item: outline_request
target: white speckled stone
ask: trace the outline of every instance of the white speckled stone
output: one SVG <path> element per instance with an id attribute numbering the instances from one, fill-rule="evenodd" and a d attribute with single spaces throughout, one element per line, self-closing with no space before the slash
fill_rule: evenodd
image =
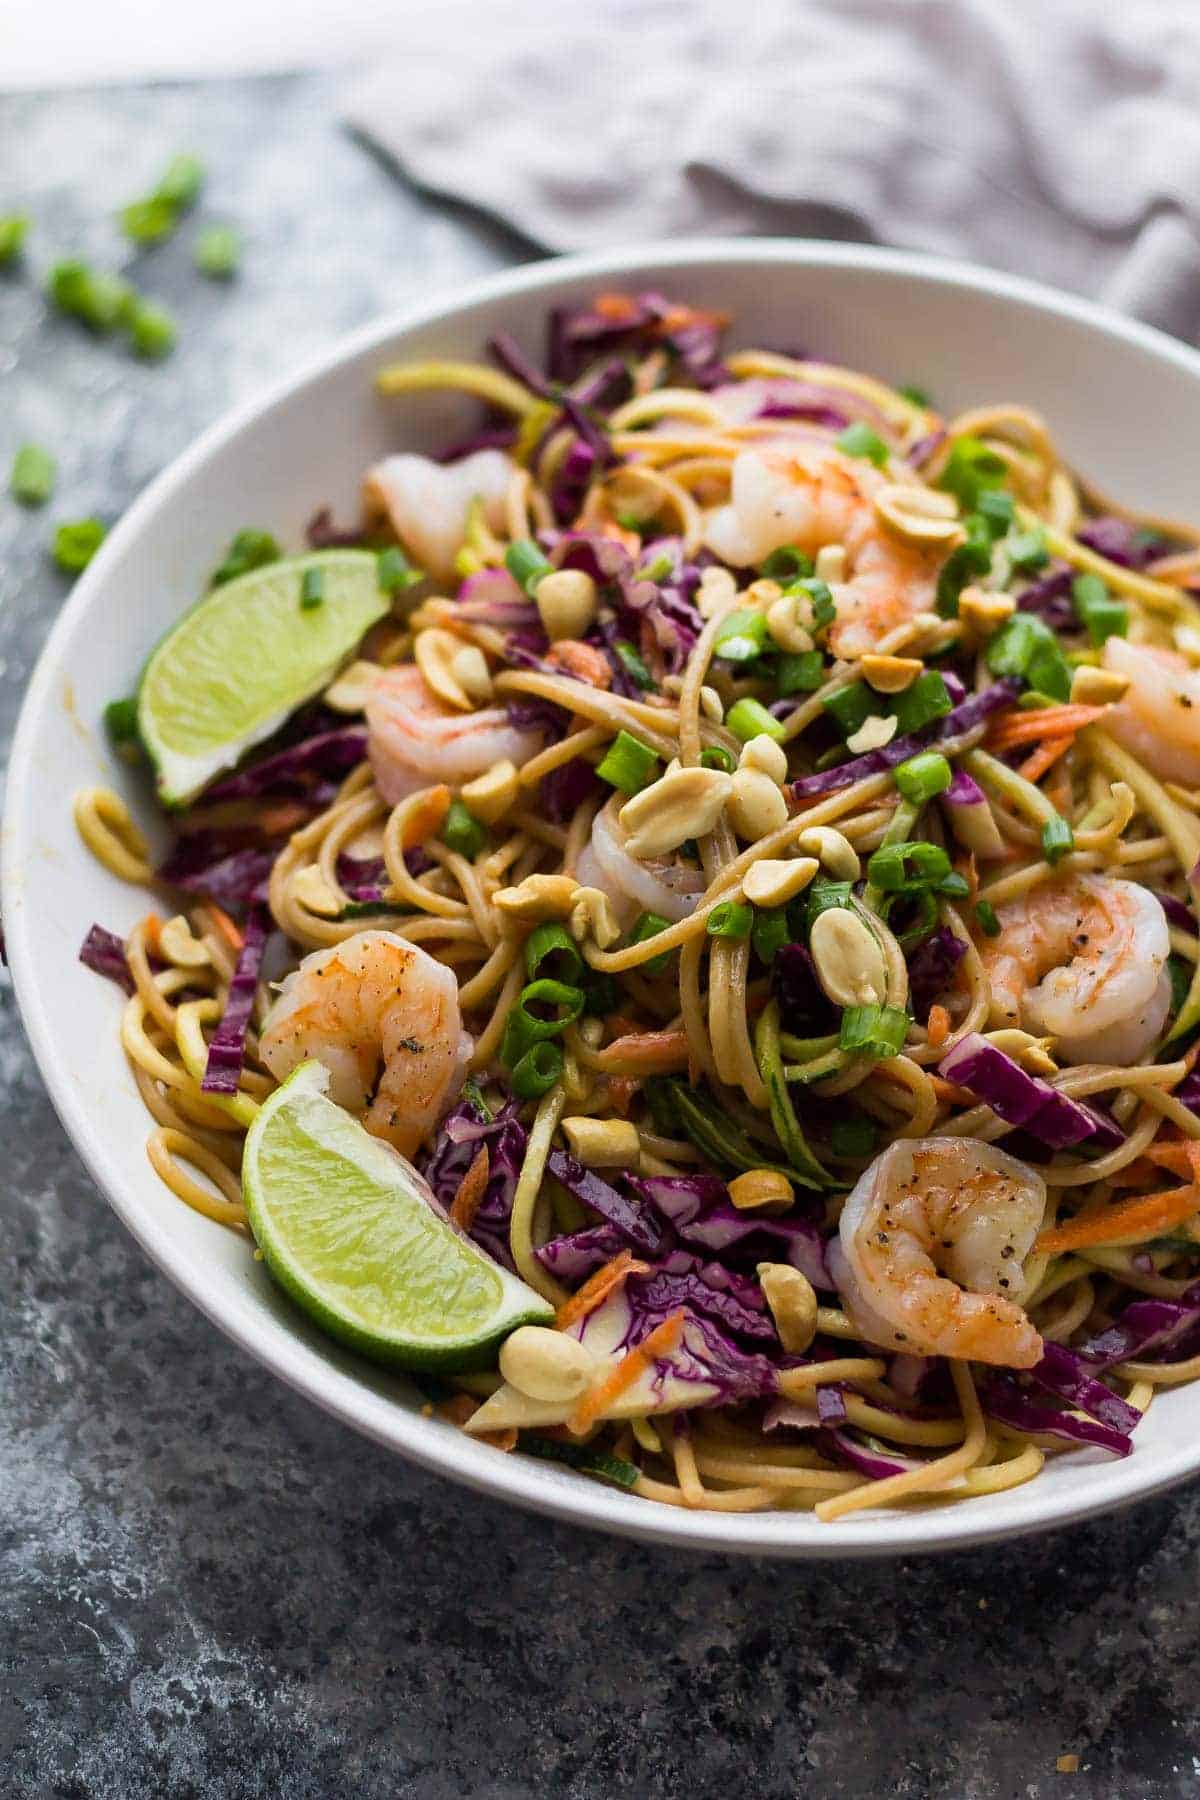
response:
<path id="1" fill-rule="evenodd" d="M 148 1264 L 107 1210 L 63 1137 L 32 1067 L 5 980 L 0 985 L 0 1143 L 6 1149 L 0 1282 L 0 1791 L 19 1797 L 506 1800 L 528 1797 L 788 1800 L 788 1796 L 970 1800 L 1195 1796 L 1200 1782 L 1199 1596 L 1195 1492 L 1060 1537 L 937 1562 L 807 1569 L 677 1557 L 587 1535 L 498 1508 L 395 1462 L 300 1401 L 228 1346 Z M 66 586 L 45 557 L 52 518 L 116 514 L 202 425 L 342 332 L 406 297 L 515 259 L 522 248 L 463 214 L 424 203 L 336 128 L 334 90 L 314 77 L 0 100 L 0 208 L 26 203 L 36 220 L 27 268 L 0 278 L 0 463 L 25 436 L 53 447 L 62 469 L 54 505 L 37 515 L 0 498 L 0 724 L 7 742 L 27 674 Z M 171 362 L 153 368 L 47 314 L 34 279 L 57 254 L 119 255 L 108 215 L 182 146 L 203 154 L 212 174 L 201 217 L 234 221 L 248 236 L 243 276 L 229 289 L 192 275 L 189 234 L 136 260 L 135 275 L 178 313 L 182 342 Z M 1056 1756 L 1079 1753 L 1081 1774 L 1056 1776 Z"/>

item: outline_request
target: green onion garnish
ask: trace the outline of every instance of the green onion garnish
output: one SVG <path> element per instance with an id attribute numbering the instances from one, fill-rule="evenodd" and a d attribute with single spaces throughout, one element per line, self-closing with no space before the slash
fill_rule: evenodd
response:
<path id="1" fill-rule="evenodd" d="M 511 1071 L 511 1086 L 517 1097 L 523 1100 L 537 1100 L 551 1089 L 562 1074 L 564 1059 L 562 1049 L 553 1042 L 544 1041 L 535 1044 L 518 1059 Z"/>
<path id="2" fill-rule="evenodd" d="M 652 912 L 646 912 L 639 917 L 631 931 L 629 939 L 630 945 L 640 944 L 658 935 L 669 927 L 670 921 Z M 673 952 L 666 951 L 649 959 L 638 966 L 653 977 L 667 972 Z"/>
<path id="3" fill-rule="evenodd" d="M 755 909 L 751 933 L 752 949 L 763 963 L 770 964 L 780 949 L 793 940 L 788 920 L 787 909 L 782 908 Z"/>
<path id="4" fill-rule="evenodd" d="M 812 575 L 814 566 L 812 557 L 795 546 L 783 546 L 770 554 L 759 566 L 759 574 L 763 577 L 786 583 L 795 579 Z"/>
<path id="5" fill-rule="evenodd" d="M 1077 575 L 1072 584 L 1072 598 L 1076 617 L 1086 628 L 1093 646 L 1100 647 L 1111 635 L 1127 636 L 1129 617 L 1127 606 L 1112 595 L 1100 577 L 1090 572 Z"/>
<path id="6" fill-rule="evenodd" d="M 193 249 L 193 260 L 197 271 L 211 279 L 229 279 L 236 273 L 241 257 L 241 240 L 239 234 L 229 226 L 211 225 L 198 232 Z"/>
<path id="7" fill-rule="evenodd" d="M 505 565 L 508 571 L 530 597 L 535 594 L 537 583 L 551 571 L 552 566 L 538 545 L 530 539 L 512 541 L 505 551 Z"/>
<path id="8" fill-rule="evenodd" d="M 897 389 L 898 394 L 915 406 L 928 410 L 932 405 L 932 399 L 928 392 L 920 386 L 913 384 L 905 384 Z"/>
<path id="9" fill-rule="evenodd" d="M 320 606 L 324 599 L 324 569 L 318 566 L 307 569 L 302 578 L 300 597 L 300 606 L 302 610 L 311 610 Z"/>
<path id="10" fill-rule="evenodd" d="M 717 769 L 732 774 L 738 766 L 733 754 L 722 746 L 709 746 L 701 751 L 699 760 L 702 767 Z"/>
<path id="11" fill-rule="evenodd" d="M 608 974 L 591 971 L 583 984 L 585 1013 L 603 1017 L 615 1011 L 621 1000 L 620 986 L 616 978 Z"/>
<path id="12" fill-rule="evenodd" d="M 774 717 L 762 703 L 751 697 L 745 696 L 735 703 L 726 716 L 725 725 L 741 742 L 748 743 L 754 738 L 764 734 L 777 741 L 784 737 L 784 724 Z"/>
<path id="13" fill-rule="evenodd" d="M 611 647 L 626 672 L 638 687 L 644 691 L 654 688 L 655 683 L 646 664 L 634 645 L 624 640 L 616 640 Z"/>
<path id="14" fill-rule="evenodd" d="M 743 939 L 750 936 L 754 922 L 753 910 L 749 904 L 732 901 L 723 901 L 714 907 L 707 920 L 706 930 L 708 935 L 721 938 Z"/>
<path id="15" fill-rule="evenodd" d="M 938 893 L 948 898 L 959 899 L 966 899 L 970 892 L 970 886 L 965 876 L 957 871 L 953 870 L 937 883 L 936 888 Z"/>
<path id="16" fill-rule="evenodd" d="M 135 299 L 128 309 L 125 320 L 135 353 L 148 360 L 158 360 L 171 353 L 177 338 L 177 329 L 171 314 L 163 307 L 155 303 Z"/>
<path id="17" fill-rule="evenodd" d="M 982 491 L 976 501 L 974 512 L 983 519 L 993 539 L 1003 537 L 1013 525 L 1015 514 L 1015 505 L 1012 495 L 1000 489 L 995 488 Z"/>
<path id="18" fill-rule="evenodd" d="M 860 1116 L 835 1120 L 830 1129 L 830 1145 L 832 1153 L 837 1157 L 856 1158 L 869 1157 L 873 1152 L 876 1140 L 876 1127 L 870 1119 Z"/>
<path id="19" fill-rule="evenodd" d="M 543 977 L 527 985 L 511 1008 L 506 1019 L 499 1052 L 501 1062 L 510 1069 L 516 1065 L 532 1045 L 556 1037 L 583 1012 L 585 1001 L 584 992 L 577 987 Z M 531 1006 L 560 1008 L 550 1018 L 528 1010 Z"/>
<path id="20" fill-rule="evenodd" d="M 822 708 L 834 719 L 844 739 L 854 735 L 869 717 L 876 715 L 881 711 L 881 705 L 872 689 L 864 682 L 855 682 L 823 697 L 821 701 Z"/>
<path id="21" fill-rule="evenodd" d="M 489 843 L 489 835 L 484 825 L 474 816 L 459 798 L 451 801 L 440 835 L 441 839 L 449 849 L 463 856 L 473 862 Z"/>
<path id="22" fill-rule="evenodd" d="M 648 581 L 654 583 L 660 583 L 672 572 L 674 565 L 672 557 L 664 552 L 655 557 L 652 562 L 636 570 L 636 579 Z"/>
<path id="23" fill-rule="evenodd" d="M 17 449 L 11 469 L 9 484 L 11 494 L 21 504 L 27 506 L 40 506 L 50 498 L 54 488 L 56 473 L 56 462 L 50 453 L 36 444 L 26 443 Z"/>
<path id="24" fill-rule="evenodd" d="M 64 522 L 56 528 L 52 544 L 52 554 L 59 567 L 66 573 L 77 574 L 87 567 L 107 534 L 107 527 L 97 518 L 88 518 L 80 521 Z"/>
<path id="25" fill-rule="evenodd" d="M 1042 530 L 1036 528 L 1026 532 L 1013 534 L 1007 540 L 1005 546 L 1011 567 L 1018 572 L 1032 574 L 1046 566 L 1049 560 L 1049 553 Z"/>
<path id="26" fill-rule="evenodd" d="M 942 882 L 951 872 L 950 860 L 946 851 L 937 845 L 922 841 L 909 841 L 881 846 L 870 858 L 868 864 L 868 879 L 873 886 L 886 893 L 906 893 Z"/>
<path id="27" fill-rule="evenodd" d="M 104 710 L 103 719 L 106 731 L 115 745 L 124 745 L 138 742 L 137 701 L 131 698 L 115 700 L 107 704 Z"/>
<path id="28" fill-rule="evenodd" d="M 975 915 L 981 929 L 987 937 L 995 937 L 1001 934 L 1001 925 L 994 907 L 990 902 L 984 899 L 976 901 L 975 910 Z"/>
<path id="29" fill-rule="evenodd" d="M 894 770 L 894 778 L 897 787 L 904 798 L 916 804 L 921 804 L 943 792 L 951 785 L 953 774 L 949 763 L 945 757 L 934 751 L 925 751 L 909 759 Z"/>
<path id="30" fill-rule="evenodd" d="M 153 192 L 153 197 L 163 201 L 180 210 L 186 209 L 195 202 L 203 186 L 205 178 L 204 166 L 197 157 L 188 153 L 177 153 L 168 163 Z"/>
<path id="31" fill-rule="evenodd" d="M 976 510 L 983 491 L 1003 485 L 1007 472 L 1003 459 L 979 439 L 968 434 L 955 440 L 941 475 L 936 482 L 937 486 L 955 495 L 965 512 Z"/>
<path id="32" fill-rule="evenodd" d="M 873 429 L 863 421 L 857 421 L 845 428 L 835 440 L 835 445 L 847 455 L 869 459 L 876 466 L 882 468 L 886 466 L 890 453 L 887 445 Z"/>
<path id="33" fill-rule="evenodd" d="M 790 584 L 786 592 L 808 599 L 811 607 L 814 630 L 821 630 L 833 622 L 836 612 L 832 590 L 824 580 L 814 577 L 804 577 Z"/>
<path id="34" fill-rule="evenodd" d="M 806 652 L 781 654 L 775 664 L 777 690 L 782 698 L 798 693 L 815 691 L 821 686 L 824 678 L 824 661 L 820 651 L 815 650 Z"/>
<path id="35" fill-rule="evenodd" d="M 406 591 L 424 579 L 424 572 L 412 566 L 399 546 L 390 546 L 379 553 L 377 560 L 377 578 L 380 591 L 391 597 Z"/>
<path id="36" fill-rule="evenodd" d="M 839 1033 L 839 1047 L 843 1050 L 887 1059 L 898 1055 L 905 1041 L 909 1020 L 907 1013 L 901 1008 L 869 1004 L 849 1007 L 843 1011 Z"/>
<path id="37" fill-rule="evenodd" d="M 816 877 L 805 891 L 805 924 L 809 931 L 822 912 L 835 908 L 849 907 L 851 903 L 851 883 L 847 881 L 834 881 Z"/>
<path id="38" fill-rule="evenodd" d="M 563 926 L 555 922 L 546 922 L 535 927 L 526 940 L 524 953 L 526 968 L 531 980 L 543 975 L 568 983 L 575 983 L 584 970 L 584 964 L 577 945 Z"/>
<path id="39" fill-rule="evenodd" d="M 926 670 L 914 680 L 910 686 L 892 699 L 891 710 L 897 720 L 897 734 L 903 736 L 914 732 L 950 712 L 953 704 L 943 676 L 938 671 Z"/>
<path id="40" fill-rule="evenodd" d="M 177 216 L 175 207 L 168 201 L 154 196 L 127 204 L 118 214 L 122 230 L 132 242 L 142 245 L 154 244 L 169 236 L 176 228 Z"/>
<path id="41" fill-rule="evenodd" d="M 97 333 L 107 333 L 126 320 L 134 300 L 133 288 L 121 278 L 92 270 L 79 259 L 70 259 L 54 265 L 48 278 L 47 291 L 54 305 L 64 314 L 77 318 Z"/>
<path id="42" fill-rule="evenodd" d="M 1041 833 L 1041 843 L 1045 860 L 1053 866 L 1057 864 L 1061 857 L 1074 848 L 1074 838 L 1072 828 L 1068 821 L 1056 814 L 1044 823 Z"/>
<path id="43" fill-rule="evenodd" d="M 660 769 L 659 759 L 650 748 L 622 729 L 597 767 L 597 774 L 612 786 L 630 795 L 638 793 L 655 779 Z"/>
<path id="44" fill-rule="evenodd" d="M 1009 619 L 988 645 L 986 660 L 990 672 L 999 676 L 1019 676 L 1052 700 L 1065 701 L 1069 698 L 1071 679 L 1070 668 L 1054 633 L 1043 621 L 1031 613 L 1018 613 Z"/>
<path id="45" fill-rule="evenodd" d="M 281 558 L 282 552 L 275 538 L 268 532 L 255 528 L 247 528 L 238 532 L 232 541 L 223 561 L 210 578 L 210 587 L 216 587 Z"/>
<path id="46" fill-rule="evenodd" d="M 16 261 L 23 249 L 30 221 L 27 215 L 8 214 L 0 216 L 0 266 L 4 266 Z"/>
<path id="47" fill-rule="evenodd" d="M 742 663 L 752 660 L 762 652 L 768 641 L 767 621 L 763 613 L 754 609 L 738 609 L 728 614 L 722 622 L 714 642 L 713 653 L 729 661 Z"/>

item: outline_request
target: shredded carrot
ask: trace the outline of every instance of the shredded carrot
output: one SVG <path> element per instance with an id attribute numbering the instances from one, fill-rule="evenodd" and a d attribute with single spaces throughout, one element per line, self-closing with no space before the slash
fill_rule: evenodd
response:
<path id="1" fill-rule="evenodd" d="M 607 1083 L 607 1095 L 614 1109 L 622 1118 L 628 1115 L 631 1102 L 641 1085 L 639 1078 L 626 1076 L 609 1076 Z"/>
<path id="2" fill-rule="evenodd" d="M 1030 743 L 1038 743 L 1051 738 L 1071 736 L 1104 716 L 1108 707 L 1064 704 L 1030 711 L 1005 713 L 987 734 L 987 747 L 992 750 L 1004 750 Z"/>
<path id="3" fill-rule="evenodd" d="M 598 689 L 605 690 L 611 688 L 613 676 L 612 669 L 603 653 L 594 646 L 578 640 L 562 639 L 553 644 L 545 654 L 545 661 L 555 668 Z"/>
<path id="4" fill-rule="evenodd" d="M 1200 1189 L 1192 1183 L 1182 1187 L 1134 1197 L 1112 1205 L 1088 1210 L 1040 1234 L 1035 1247 L 1040 1252 L 1055 1252 L 1084 1247 L 1142 1241 L 1154 1237 L 1193 1216 L 1200 1208 Z"/>
<path id="5" fill-rule="evenodd" d="M 161 952 L 161 934 L 162 922 L 157 914 L 149 913 L 142 922 L 145 944 L 149 953 L 158 956 Z"/>
<path id="6" fill-rule="evenodd" d="M 928 1078 L 938 1099 L 954 1104 L 973 1105 L 977 1103 L 974 1095 L 967 1090 L 939 1076 L 930 1074 Z M 878 1065 L 875 1071 L 875 1075 L 884 1075 L 889 1068 L 886 1062 Z"/>
<path id="7" fill-rule="evenodd" d="M 206 904 L 205 911 L 215 929 L 235 951 L 241 952 L 244 942 L 243 934 L 227 913 L 216 903 L 211 901 Z"/>
<path id="8" fill-rule="evenodd" d="M 688 1062 L 688 1044 L 686 1032 L 679 1030 L 663 1030 L 655 1032 L 637 1032 L 618 1037 L 600 1052 L 598 1058 L 601 1068 L 606 1069 L 622 1063 L 632 1063 L 641 1075 L 666 1074 L 685 1068 Z"/>
<path id="9" fill-rule="evenodd" d="M 938 1047 L 943 1043 L 949 1034 L 951 1021 L 948 1010 L 940 1004 L 934 1004 L 930 1009 L 926 1025 L 928 1041 L 931 1046 Z"/>
<path id="10" fill-rule="evenodd" d="M 1017 773 L 1026 781 L 1035 784 L 1070 750 L 1074 742 L 1074 734 L 1046 741 L 1039 745 L 1017 769 Z"/>
<path id="11" fill-rule="evenodd" d="M 518 1439 L 518 1433 L 516 1427 L 510 1427 L 493 1431 L 479 1432 L 475 1434 L 476 1441 L 487 1444 L 501 1452 L 508 1453 L 515 1449 Z"/>
<path id="12" fill-rule="evenodd" d="M 434 1410 L 437 1415 L 451 1423 L 463 1427 L 478 1409 L 481 1403 L 471 1395 L 459 1392 L 451 1395 L 435 1404 Z"/>
<path id="13" fill-rule="evenodd" d="M 449 810 L 452 797 L 450 788 L 445 785 L 438 785 L 430 789 L 423 797 L 421 803 L 406 817 L 402 839 L 402 848 L 411 849 L 423 843 L 440 829 Z"/>
<path id="14" fill-rule="evenodd" d="M 630 1275 L 649 1273 L 650 1265 L 634 1258 L 631 1251 L 627 1249 L 620 1252 L 594 1273 L 581 1288 L 558 1308 L 555 1324 L 559 1330 L 566 1330 L 573 1324 L 597 1309 Z"/>
<path id="15" fill-rule="evenodd" d="M 650 1366 L 655 1359 L 670 1353 L 681 1339 L 686 1318 L 685 1310 L 679 1309 L 649 1333 L 645 1339 L 627 1354 L 612 1372 L 583 1394 L 567 1422 L 569 1428 L 575 1436 L 583 1436 L 596 1421 Z"/>
<path id="16" fill-rule="evenodd" d="M 280 835 L 294 831 L 311 817 L 312 809 L 294 801 L 278 803 L 264 807 L 257 822 L 268 835 Z"/>
<path id="17" fill-rule="evenodd" d="M 620 292 L 611 291 L 597 294 L 592 301 L 592 308 L 599 316 L 614 322 L 631 321 L 639 316 L 639 311 L 632 297 Z"/>
<path id="18" fill-rule="evenodd" d="M 488 1147 L 483 1143 L 473 1159 L 456 1192 L 450 1211 L 450 1222 L 464 1233 L 469 1232 L 486 1191 L 490 1169 Z"/>

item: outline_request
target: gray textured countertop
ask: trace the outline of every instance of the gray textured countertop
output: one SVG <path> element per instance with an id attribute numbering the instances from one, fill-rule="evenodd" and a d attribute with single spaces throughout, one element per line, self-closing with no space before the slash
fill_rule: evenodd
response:
<path id="1" fill-rule="evenodd" d="M 6 979 L 0 987 L 0 1141 L 5 1145 L 0 1332 L 0 1791 L 18 1796 L 420 1797 L 633 1796 L 1005 1797 L 1194 1795 L 1200 1788 L 1200 1489 L 1054 1538 L 944 1560 L 809 1568 L 673 1556 L 522 1516 L 404 1466 L 310 1408 L 233 1349 L 149 1265 L 106 1208 L 63 1136 L 26 1049 Z M 522 248 L 451 208 L 423 204 L 335 127 L 332 89 L 313 78 L 0 99 L 0 208 L 25 203 L 37 219 L 29 270 L 0 280 L 0 465 L 24 436 L 53 445 L 63 466 L 53 515 L 116 514 L 213 417 L 345 330 L 410 296 L 515 259 Z M 116 254 L 106 216 L 180 146 L 198 149 L 212 168 L 206 214 L 240 223 L 249 238 L 243 277 L 229 291 L 193 277 L 183 241 L 142 258 L 139 277 L 178 311 L 182 344 L 169 364 L 150 369 L 46 314 L 31 276 L 59 253 Z M 30 668 L 66 588 L 44 555 L 50 520 L 0 501 L 0 717 L 6 743 Z M 1079 1754 L 1080 1774 L 1055 1774 L 1057 1756 Z"/>

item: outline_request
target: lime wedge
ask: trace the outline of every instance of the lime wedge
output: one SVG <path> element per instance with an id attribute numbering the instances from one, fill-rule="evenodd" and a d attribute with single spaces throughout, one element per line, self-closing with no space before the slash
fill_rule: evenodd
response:
<path id="1" fill-rule="evenodd" d="M 168 805 L 182 805 L 219 772 L 232 766 L 246 749 L 271 735 L 297 707 L 326 687 L 368 628 L 389 610 L 390 598 L 379 590 L 377 557 L 369 551 L 334 550 L 282 560 L 253 571 L 214 590 L 189 611 L 152 652 L 141 677 L 137 699 L 138 733 L 157 771 L 159 797 Z M 303 605 L 304 578 L 314 573 Z"/>
<path id="2" fill-rule="evenodd" d="M 328 1074 L 320 1063 L 306 1062 L 263 1104 L 248 1135 L 243 1158 L 244 1195 L 253 1233 L 273 1276 L 320 1328 L 374 1360 L 420 1369 L 459 1370 L 487 1366 L 499 1341 L 521 1323 L 547 1323 L 554 1311 L 545 1300 L 457 1233 L 430 1205 L 423 1180 L 408 1163 L 327 1097 Z"/>

